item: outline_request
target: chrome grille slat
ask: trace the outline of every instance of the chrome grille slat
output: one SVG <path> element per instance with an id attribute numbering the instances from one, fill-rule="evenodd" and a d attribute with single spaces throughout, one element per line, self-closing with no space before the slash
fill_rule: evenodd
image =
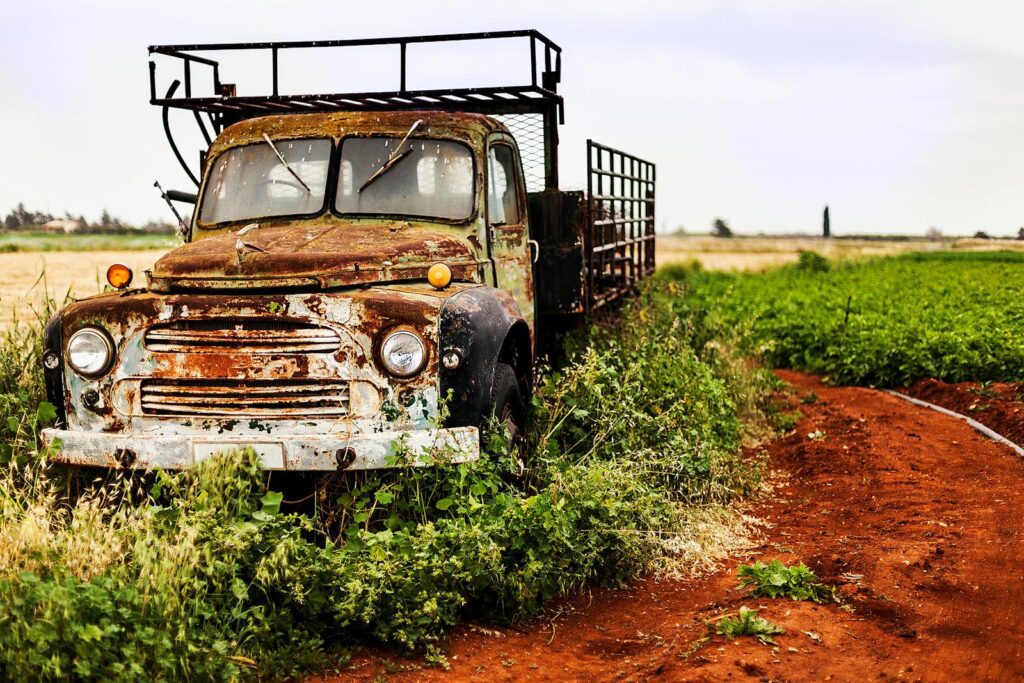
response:
<path id="1" fill-rule="evenodd" d="M 175 380 L 154 379 L 141 381 L 140 390 L 140 404 L 143 414 L 179 416 L 189 414 L 197 416 L 262 416 L 266 417 L 343 416 L 349 413 L 349 389 L 347 383 L 332 379 L 318 380 Z"/>
<path id="2" fill-rule="evenodd" d="M 244 353 L 267 354 L 332 353 L 340 347 L 341 339 L 337 331 L 310 323 L 298 321 L 279 321 L 254 318 L 225 318 L 201 320 L 180 320 L 154 327 L 146 331 L 145 342 L 147 349 L 154 352 L 185 353 L 240 352 Z"/>
<path id="3" fill-rule="evenodd" d="M 174 385 L 164 385 L 153 382 L 146 385 L 147 395 L 196 396 L 237 396 L 239 388 L 227 385 L 218 385 L 190 386 L 184 389 Z M 297 396 L 306 393 L 318 394 L 328 392 L 348 393 L 347 386 L 343 384 L 327 385 L 310 385 L 279 387 L 249 387 L 243 388 L 246 396 L 270 395 L 275 396 Z"/>
<path id="4" fill-rule="evenodd" d="M 146 402 L 141 405 L 146 415 L 156 415 L 175 416 L 190 415 L 204 417 L 220 416 L 241 417 L 327 417 L 340 417 L 348 414 L 333 408 L 323 408 L 305 407 L 288 410 L 268 409 L 236 410 L 238 409 L 214 408 L 201 407 L 201 409 L 191 406 L 186 407 L 161 404 L 154 404 Z"/>

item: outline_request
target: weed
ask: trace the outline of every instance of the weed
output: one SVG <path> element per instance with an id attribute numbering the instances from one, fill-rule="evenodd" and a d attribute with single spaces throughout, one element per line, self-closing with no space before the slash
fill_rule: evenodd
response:
<path id="1" fill-rule="evenodd" d="M 720 620 L 715 630 L 716 634 L 724 636 L 731 640 L 739 636 L 747 636 L 754 637 L 764 645 L 775 645 L 776 643 L 772 636 L 784 633 L 782 628 L 763 618 L 758 616 L 758 610 L 741 606 L 737 618 L 727 616 Z"/>
<path id="2" fill-rule="evenodd" d="M 751 565 L 739 565 L 738 574 L 742 588 L 753 588 L 751 595 L 773 598 L 788 597 L 794 600 L 806 600 L 820 603 L 826 598 L 835 599 L 834 589 L 818 582 L 815 574 L 802 563 L 788 567 L 778 560 L 774 559 L 768 563 L 757 561 Z"/>
<path id="3" fill-rule="evenodd" d="M 766 410 L 769 421 L 775 430 L 786 433 L 793 431 L 804 416 L 802 412 L 798 410 L 786 410 L 786 406 L 775 404 L 769 404 Z"/>
<path id="4" fill-rule="evenodd" d="M 992 399 L 1000 399 L 1001 397 L 998 392 L 997 392 L 991 388 L 992 381 L 978 383 L 978 386 L 969 388 L 968 391 L 969 391 L 985 398 Z"/>

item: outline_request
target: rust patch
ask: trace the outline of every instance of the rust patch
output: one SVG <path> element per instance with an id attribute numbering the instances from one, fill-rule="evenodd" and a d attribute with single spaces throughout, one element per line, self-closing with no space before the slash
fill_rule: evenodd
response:
<path id="1" fill-rule="evenodd" d="M 327 287 L 338 287 L 394 281 L 423 280 L 431 264 L 443 262 L 451 267 L 454 279 L 465 282 L 478 281 L 478 257 L 466 238 L 424 228 L 403 226 L 396 230 L 385 230 L 379 225 L 346 224 L 301 228 L 291 225 L 271 225 L 248 232 L 247 241 L 264 251 L 249 254 L 240 260 L 235 247 L 236 238 L 233 232 L 182 245 L 157 261 L 152 272 L 154 289 L 168 289 L 168 285 L 189 287 L 191 283 L 217 283 L 219 287 L 233 288 L 278 286 L 304 280 Z"/>

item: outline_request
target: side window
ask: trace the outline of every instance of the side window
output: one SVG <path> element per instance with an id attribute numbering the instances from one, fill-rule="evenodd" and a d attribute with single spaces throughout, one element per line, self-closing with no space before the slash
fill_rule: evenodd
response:
<path id="1" fill-rule="evenodd" d="M 490 147 L 489 155 L 488 206 L 489 221 L 491 225 L 514 225 L 520 223 L 520 208 L 518 202 L 518 171 L 514 153 L 511 147 L 505 144 L 496 144 Z"/>

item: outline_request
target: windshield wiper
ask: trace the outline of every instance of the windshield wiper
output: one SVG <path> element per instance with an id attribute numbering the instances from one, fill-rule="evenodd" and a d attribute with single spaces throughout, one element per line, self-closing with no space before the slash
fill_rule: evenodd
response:
<path id="1" fill-rule="evenodd" d="M 413 148 L 411 147 L 402 152 L 398 152 L 418 126 L 422 123 L 422 119 L 418 119 L 412 125 L 395 149 L 382 166 L 376 171 L 368 177 L 366 181 L 359 187 L 358 192 L 360 193 L 368 186 L 375 181 L 400 161 L 412 153 Z"/>
<path id="2" fill-rule="evenodd" d="M 268 135 L 264 132 L 263 138 L 268 145 L 269 145 L 285 168 L 306 191 L 311 195 L 311 190 L 309 187 L 289 165 L 282 155 L 278 150 Z"/>

